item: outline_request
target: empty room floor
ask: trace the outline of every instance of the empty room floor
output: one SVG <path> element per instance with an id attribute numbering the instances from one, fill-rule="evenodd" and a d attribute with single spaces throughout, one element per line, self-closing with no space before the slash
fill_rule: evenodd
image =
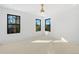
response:
<path id="1" fill-rule="evenodd" d="M 40 36 L 37 36 L 37 37 L 32 37 L 33 38 L 23 39 L 23 40 L 17 40 L 17 41 L 9 42 L 5 44 L 2 44 L 0 45 L 0 52 L 1 54 L 71 54 L 71 53 L 74 54 L 74 53 L 79 53 L 79 45 L 78 44 L 74 44 L 69 42 L 68 43 L 65 43 L 65 42 L 53 42 L 54 40 L 57 40 L 55 38 L 52 38 L 52 37 L 40 37 Z M 36 43 L 32 41 L 35 41 L 35 40 L 43 40 L 41 42 Z M 43 42 L 42 42 L 43 41 Z M 45 41 L 45 42 L 44 42 Z"/>

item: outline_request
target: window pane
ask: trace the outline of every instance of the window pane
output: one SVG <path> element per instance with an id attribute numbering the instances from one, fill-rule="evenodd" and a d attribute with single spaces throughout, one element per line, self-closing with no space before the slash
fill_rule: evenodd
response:
<path id="1" fill-rule="evenodd" d="M 8 34 L 13 33 L 20 33 L 20 16 L 15 15 L 7 14 L 7 32 Z"/>
<path id="2" fill-rule="evenodd" d="M 19 33 L 20 31 L 20 25 L 16 25 L 16 32 Z"/>
<path id="3" fill-rule="evenodd" d="M 16 24 L 20 24 L 20 17 L 18 15 L 16 19 Z"/>
<path id="4" fill-rule="evenodd" d="M 36 31 L 41 31 L 41 20 L 40 19 L 36 19 Z"/>
<path id="5" fill-rule="evenodd" d="M 16 25 L 8 25 L 8 28 L 16 28 Z"/>
<path id="6" fill-rule="evenodd" d="M 8 25 L 8 33 L 16 33 L 16 25 Z"/>
<path id="7" fill-rule="evenodd" d="M 13 16 L 9 15 L 8 18 L 8 24 L 15 24 L 16 18 L 16 16 Z"/>
<path id="8" fill-rule="evenodd" d="M 48 18 L 46 21 L 46 25 L 50 25 L 50 20 Z"/>
<path id="9" fill-rule="evenodd" d="M 46 19 L 45 20 L 45 31 L 52 31 L 50 29 L 51 23 L 50 22 L 50 18 Z"/>

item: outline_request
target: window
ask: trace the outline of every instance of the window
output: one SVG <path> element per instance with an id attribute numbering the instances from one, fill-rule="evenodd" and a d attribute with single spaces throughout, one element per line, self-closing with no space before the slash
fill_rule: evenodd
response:
<path id="1" fill-rule="evenodd" d="M 20 33 L 20 16 L 15 15 L 7 14 L 7 32 L 8 34 L 15 33 Z"/>
<path id="2" fill-rule="evenodd" d="M 45 31 L 49 31 L 50 33 L 51 29 L 50 30 L 51 25 L 50 20 L 52 19 L 49 18 L 47 19 L 45 19 Z"/>
<path id="3" fill-rule="evenodd" d="M 40 19 L 36 19 L 36 32 L 39 31 L 41 31 L 41 20 Z"/>

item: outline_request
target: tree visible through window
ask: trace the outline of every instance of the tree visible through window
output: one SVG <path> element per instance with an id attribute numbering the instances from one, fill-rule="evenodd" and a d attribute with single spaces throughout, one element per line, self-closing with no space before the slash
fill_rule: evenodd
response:
<path id="1" fill-rule="evenodd" d="M 36 19 L 36 32 L 39 31 L 41 31 L 41 20 L 40 19 Z"/>
<path id="2" fill-rule="evenodd" d="M 13 33 L 20 33 L 20 16 L 16 15 L 7 14 L 7 32 L 8 34 Z"/>
<path id="3" fill-rule="evenodd" d="M 49 18 L 47 19 L 45 19 L 45 31 L 49 31 L 50 32 L 51 31 L 50 27 L 51 29 L 51 24 L 50 20 L 52 19 Z"/>

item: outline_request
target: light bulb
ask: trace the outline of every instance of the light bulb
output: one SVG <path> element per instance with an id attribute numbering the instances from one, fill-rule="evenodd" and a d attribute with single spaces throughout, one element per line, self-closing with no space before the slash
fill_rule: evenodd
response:
<path id="1" fill-rule="evenodd" d="M 45 16 L 43 11 L 42 13 L 41 11 L 41 16 L 44 17 Z"/>

